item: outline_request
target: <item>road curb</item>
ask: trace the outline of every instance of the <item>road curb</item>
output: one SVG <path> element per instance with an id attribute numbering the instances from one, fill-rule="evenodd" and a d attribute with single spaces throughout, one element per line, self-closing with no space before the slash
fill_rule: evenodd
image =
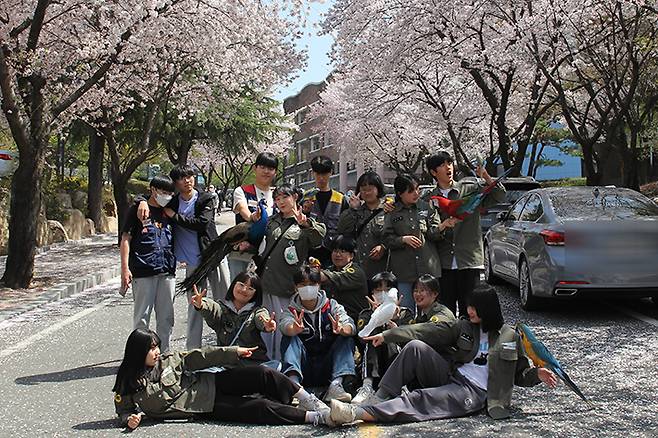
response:
<path id="1" fill-rule="evenodd" d="M 4 309 L 0 311 L 0 322 L 7 320 L 20 314 L 34 309 L 49 303 L 57 301 L 96 286 L 106 283 L 120 275 L 120 266 L 112 266 L 101 271 L 79 277 L 69 282 L 57 284 L 47 289 L 30 299 L 22 302 L 16 306 Z"/>

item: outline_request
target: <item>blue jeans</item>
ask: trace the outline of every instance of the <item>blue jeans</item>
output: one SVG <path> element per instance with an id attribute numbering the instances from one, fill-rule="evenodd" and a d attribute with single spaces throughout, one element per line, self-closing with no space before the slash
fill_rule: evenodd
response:
<path id="1" fill-rule="evenodd" d="M 283 336 L 281 347 L 283 363 L 282 372 L 286 374 L 293 372 L 298 373 L 302 379 L 302 384 L 306 386 L 326 386 L 334 379 L 342 376 L 355 375 L 355 366 L 353 354 L 354 342 L 352 337 L 338 336 L 326 353 L 309 356 L 303 343 L 298 336 L 291 337 Z"/>
<path id="2" fill-rule="evenodd" d="M 400 305 L 409 309 L 413 313 L 411 314 L 415 314 L 416 310 L 416 306 L 415 301 L 413 297 L 413 288 L 412 290 L 413 282 L 398 282 L 398 292 L 399 292 L 398 296 L 402 295 L 402 299 Z"/>

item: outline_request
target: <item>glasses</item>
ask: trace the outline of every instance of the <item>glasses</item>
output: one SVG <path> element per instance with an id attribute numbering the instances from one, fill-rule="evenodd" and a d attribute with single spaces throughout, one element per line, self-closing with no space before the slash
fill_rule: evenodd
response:
<path id="1" fill-rule="evenodd" d="M 340 255 L 345 255 L 350 254 L 350 251 L 345 250 L 341 249 L 333 249 L 333 251 L 332 252 L 337 254 Z"/>
<path id="2" fill-rule="evenodd" d="M 236 288 L 237 287 L 239 287 L 246 290 L 251 293 L 255 293 L 256 292 L 255 288 L 248 286 L 244 283 L 239 281 L 235 283 Z"/>

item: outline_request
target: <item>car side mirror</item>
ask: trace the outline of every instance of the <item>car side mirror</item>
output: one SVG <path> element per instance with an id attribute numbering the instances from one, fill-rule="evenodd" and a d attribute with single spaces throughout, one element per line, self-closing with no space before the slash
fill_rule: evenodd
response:
<path id="1" fill-rule="evenodd" d="M 503 222 L 506 218 L 508 214 L 507 210 L 502 212 L 499 212 L 496 216 L 497 221 L 499 222 Z"/>

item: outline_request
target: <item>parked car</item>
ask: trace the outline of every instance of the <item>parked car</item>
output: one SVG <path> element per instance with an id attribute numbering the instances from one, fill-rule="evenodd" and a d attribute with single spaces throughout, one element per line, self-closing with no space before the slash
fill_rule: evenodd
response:
<path id="1" fill-rule="evenodd" d="M 0 149 L 0 177 L 7 177 L 12 175 L 18 165 L 18 154 L 13 151 Z"/>
<path id="2" fill-rule="evenodd" d="M 501 212 L 507 211 L 511 205 L 515 202 L 524 194 L 530 190 L 536 189 L 541 187 L 539 183 L 532 177 L 509 177 L 502 182 L 506 190 L 505 202 L 497 204 L 481 211 L 481 225 L 482 233 L 485 234 L 491 226 L 497 222 L 496 216 Z"/>
<path id="3" fill-rule="evenodd" d="M 587 294 L 610 295 L 617 297 L 652 297 L 655 303 L 658 299 L 658 206 L 642 194 L 629 189 L 609 187 L 563 187 L 538 189 L 525 193 L 508 210 L 497 215 L 499 222 L 491 227 L 484 238 L 485 279 L 490 285 L 503 280 L 519 286 L 521 306 L 527 310 L 537 309 L 545 299 L 571 298 Z"/>

